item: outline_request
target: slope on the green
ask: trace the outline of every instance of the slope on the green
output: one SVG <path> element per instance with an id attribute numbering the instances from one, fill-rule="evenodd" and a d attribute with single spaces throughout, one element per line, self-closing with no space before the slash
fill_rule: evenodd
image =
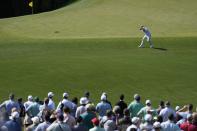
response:
<path id="1" fill-rule="evenodd" d="M 129 39 L 125 38 L 119 39 L 109 38 L 111 39 L 80 39 L 66 40 L 62 39 L 58 40 L 39 40 L 30 39 L 26 41 L 18 40 L 20 41 L 1 41 L 0 48 L 0 92 L 1 100 L 6 99 L 10 92 L 14 92 L 17 96 L 21 96 L 24 98 L 29 94 L 45 97 L 48 91 L 53 91 L 55 94 L 55 98 L 56 102 L 60 100 L 64 91 L 69 92 L 71 98 L 75 96 L 81 97 L 86 90 L 91 91 L 91 96 L 97 103 L 100 97 L 99 95 L 104 91 L 109 94 L 109 98 L 113 103 L 118 100 L 119 93 L 125 93 L 127 102 L 128 101 L 132 100 L 134 92 L 141 94 L 143 99 L 151 99 L 156 106 L 159 100 L 171 100 L 175 106 L 175 104 L 182 105 L 188 103 L 196 104 L 197 90 L 196 86 L 197 84 L 197 45 L 196 47 L 197 38 L 157 38 L 153 41 L 158 49 L 154 49 L 146 48 L 142 49 L 136 47 L 139 43 L 139 39 Z"/>
<path id="2" fill-rule="evenodd" d="M 24 37 L 39 38 L 72 38 L 87 37 L 85 38 L 94 37 L 98 38 L 105 37 L 137 37 L 141 35 L 141 33 L 138 29 L 140 24 L 147 25 L 152 30 L 153 36 L 157 37 L 174 36 L 172 37 L 181 36 L 197 36 L 197 8 L 196 10 L 197 0 L 150 0 L 146 1 L 142 0 L 79 0 L 73 4 L 61 9 L 54 11 L 40 14 L 21 17 L 0 20 L 0 37 L 5 37 L 9 35 Z"/>

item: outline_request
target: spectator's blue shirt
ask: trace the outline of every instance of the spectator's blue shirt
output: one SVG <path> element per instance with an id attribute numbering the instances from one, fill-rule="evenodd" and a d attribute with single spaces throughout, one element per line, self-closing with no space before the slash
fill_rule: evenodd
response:
<path id="1" fill-rule="evenodd" d="M 112 106 L 108 103 L 101 101 L 101 102 L 97 104 L 96 109 L 97 113 L 98 111 L 99 117 L 102 117 L 106 115 L 106 111 L 108 110 L 112 110 L 111 107 Z"/>
<path id="2" fill-rule="evenodd" d="M 8 131 L 22 131 L 21 125 L 16 121 L 14 120 L 9 120 L 11 121 L 7 121 L 5 124 L 6 128 L 7 126 Z"/>
<path id="3" fill-rule="evenodd" d="M 11 113 L 12 108 L 16 108 L 18 111 L 20 108 L 20 107 L 18 103 L 13 100 L 8 100 L 4 102 L 0 105 L 0 109 L 4 107 L 5 107 L 7 113 L 10 115 Z"/>

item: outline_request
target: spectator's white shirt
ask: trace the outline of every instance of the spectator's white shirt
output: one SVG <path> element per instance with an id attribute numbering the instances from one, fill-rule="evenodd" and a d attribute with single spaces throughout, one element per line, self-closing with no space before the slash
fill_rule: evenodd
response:
<path id="1" fill-rule="evenodd" d="M 50 110 L 55 110 L 55 104 L 52 99 L 49 99 L 49 101 L 48 106 Z"/>
<path id="2" fill-rule="evenodd" d="M 27 108 L 34 103 L 32 102 L 34 101 L 26 101 L 24 104 L 25 109 L 27 112 Z"/>
<path id="3" fill-rule="evenodd" d="M 177 127 L 179 126 L 169 120 L 168 121 L 161 123 L 161 128 L 162 126 L 163 131 L 181 131 L 179 127 Z"/>
<path id="4" fill-rule="evenodd" d="M 60 109 L 62 103 L 64 106 L 64 107 L 68 107 L 70 110 L 71 112 L 73 109 L 73 103 L 67 99 L 63 99 L 58 105 L 57 109 Z"/>
<path id="5" fill-rule="evenodd" d="M 82 106 L 82 105 L 78 107 L 76 111 L 75 117 L 77 118 L 82 114 L 85 112 L 86 112 L 86 110 L 85 106 Z"/>
<path id="6" fill-rule="evenodd" d="M 173 111 L 173 109 L 169 107 L 165 107 L 165 108 L 161 110 L 159 115 L 162 116 L 164 122 L 168 120 L 168 118 L 171 114 L 175 115 L 173 116 L 176 117 L 176 113 L 174 109 Z"/>
<path id="7" fill-rule="evenodd" d="M 153 130 L 153 125 L 149 123 L 145 122 L 145 123 L 140 125 L 140 129 L 142 130 L 151 131 Z"/>

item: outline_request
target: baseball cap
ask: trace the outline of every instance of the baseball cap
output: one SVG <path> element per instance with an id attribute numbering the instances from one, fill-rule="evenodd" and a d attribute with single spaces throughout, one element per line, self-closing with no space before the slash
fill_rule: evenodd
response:
<path id="1" fill-rule="evenodd" d="M 139 100 L 140 99 L 140 95 L 139 94 L 135 94 L 134 97 L 135 100 Z"/>
<path id="2" fill-rule="evenodd" d="M 150 100 L 146 100 L 145 104 L 146 102 L 146 106 L 147 104 L 151 104 L 151 101 Z"/>
<path id="3" fill-rule="evenodd" d="M 29 95 L 28 98 L 29 101 L 32 101 L 33 100 L 33 96 L 31 95 Z"/>
<path id="4" fill-rule="evenodd" d="M 137 124 L 138 123 L 140 119 L 137 117 L 133 117 L 132 119 L 132 123 L 135 124 Z"/>
<path id="5" fill-rule="evenodd" d="M 12 112 L 11 115 L 11 119 L 14 119 L 19 118 L 19 114 L 16 110 L 15 112 Z"/>
<path id="6" fill-rule="evenodd" d="M 68 93 L 64 92 L 66 93 L 63 93 L 63 97 L 68 97 L 69 96 Z"/>
<path id="7" fill-rule="evenodd" d="M 161 128 L 161 126 L 160 122 L 156 122 L 153 124 L 153 128 Z"/>
<path id="8" fill-rule="evenodd" d="M 96 117 L 92 119 L 91 122 L 95 125 L 99 125 L 99 121 Z"/>
<path id="9" fill-rule="evenodd" d="M 30 119 L 34 122 L 32 123 L 38 124 L 39 122 L 39 117 L 36 116 Z"/>
<path id="10" fill-rule="evenodd" d="M 80 104 L 87 104 L 88 102 L 87 98 L 85 97 L 81 97 L 80 100 Z"/>
<path id="11" fill-rule="evenodd" d="M 102 94 L 101 97 L 102 102 L 103 101 L 107 100 L 107 99 L 106 95 Z"/>
<path id="12" fill-rule="evenodd" d="M 48 97 L 53 97 L 54 95 L 54 93 L 53 92 L 49 92 L 48 95 Z"/>

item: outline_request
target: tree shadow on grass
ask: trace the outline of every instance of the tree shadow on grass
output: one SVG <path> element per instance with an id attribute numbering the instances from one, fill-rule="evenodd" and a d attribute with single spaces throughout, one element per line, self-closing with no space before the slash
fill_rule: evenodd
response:
<path id="1" fill-rule="evenodd" d="M 152 48 L 155 49 L 163 51 L 167 51 L 169 49 L 163 48 L 156 47 Z"/>

